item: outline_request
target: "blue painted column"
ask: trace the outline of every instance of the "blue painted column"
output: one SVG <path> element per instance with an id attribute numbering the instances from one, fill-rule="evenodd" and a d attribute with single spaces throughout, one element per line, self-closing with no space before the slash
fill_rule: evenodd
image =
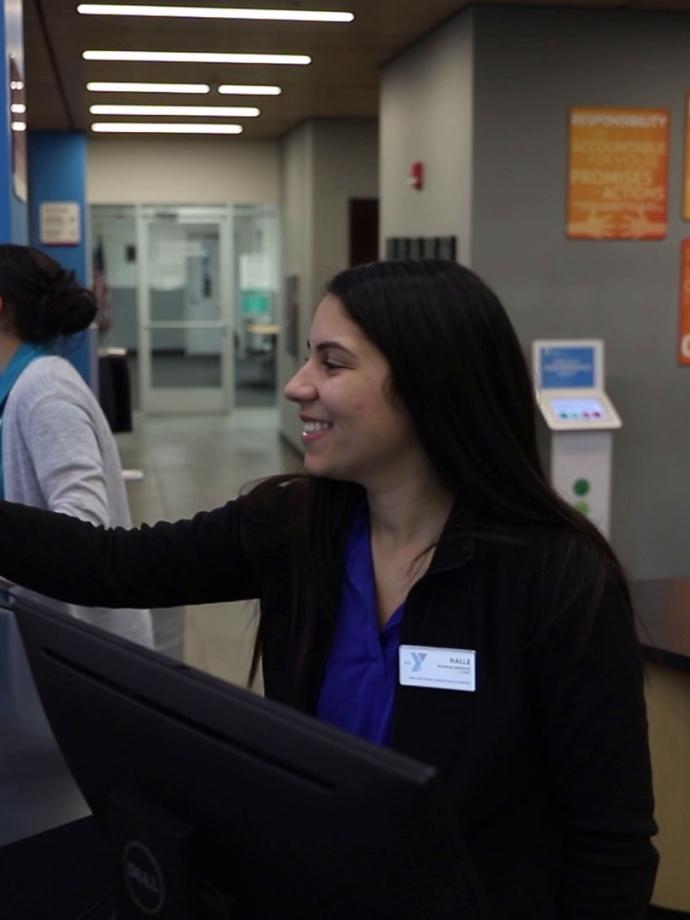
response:
<path id="1" fill-rule="evenodd" d="M 78 281 L 85 285 L 90 283 L 86 194 L 86 137 L 78 132 L 30 132 L 28 136 L 29 186 L 29 224 L 31 245 L 43 251 L 69 270 L 73 270 Z M 78 204 L 80 230 L 78 243 L 70 245 L 51 245 L 41 241 L 40 222 L 40 205 L 52 202 L 69 202 Z M 65 354 L 92 387 L 96 387 L 96 343 L 94 330 L 88 330 L 83 336 L 74 340 Z"/>
<path id="2" fill-rule="evenodd" d="M 19 111 L 24 104 L 25 93 L 23 37 L 22 24 L 22 0 L 0 0 L 0 50 L 4 56 L 0 68 L 0 163 L 0 242 L 11 242 L 25 245 L 28 241 L 28 230 L 27 185 L 25 112 Z"/>

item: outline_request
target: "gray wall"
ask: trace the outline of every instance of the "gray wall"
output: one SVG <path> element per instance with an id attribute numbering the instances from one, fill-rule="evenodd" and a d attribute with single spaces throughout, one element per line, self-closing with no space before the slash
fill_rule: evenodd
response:
<path id="1" fill-rule="evenodd" d="M 282 208 L 283 230 L 283 277 L 296 276 L 298 280 L 298 297 L 300 308 L 298 318 L 297 340 L 298 354 L 293 356 L 286 352 L 286 335 L 280 336 L 277 369 L 277 377 L 279 390 L 295 372 L 303 354 L 313 296 L 313 237 L 314 233 L 313 176 L 313 122 L 305 122 L 285 136 L 282 149 Z M 301 449 L 297 416 L 294 407 L 287 403 L 279 391 L 280 431 L 296 448 Z M 285 329 L 284 316 L 281 325 Z"/>
<path id="2" fill-rule="evenodd" d="M 349 200 L 355 198 L 378 198 L 378 122 L 369 120 L 341 120 L 329 119 L 316 121 L 314 125 L 314 215 L 318 231 L 314 236 L 314 295 L 317 302 L 321 298 L 325 284 L 338 272 L 349 265 Z"/>
<path id="3" fill-rule="evenodd" d="M 306 122 L 288 134 L 284 140 L 282 161 L 284 276 L 297 275 L 299 279 L 299 305 L 298 354 L 292 357 L 285 352 L 285 336 L 279 349 L 278 380 L 281 388 L 303 362 L 313 312 L 322 297 L 325 284 L 337 272 L 349 264 L 349 199 L 378 197 L 378 127 L 376 122 L 365 120 L 322 119 Z M 301 451 L 300 431 L 301 427 L 295 406 L 286 402 L 279 393 L 281 434 Z"/>
<path id="4" fill-rule="evenodd" d="M 481 6 L 460 14 L 408 50 L 383 71 L 381 151 L 383 235 L 459 232 L 461 262 L 469 264 L 494 288 L 506 305 L 526 350 L 535 337 L 602 337 L 606 344 L 607 389 L 623 418 L 624 428 L 614 436 L 611 537 L 633 577 L 690 576 L 690 546 L 685 538 L 690 520 L 690 432 L 684 422 L 690 411 L 690 370 L 676 365 L 679 287 L 680 241 L 690 230 L 681 220 L 684 94 L 690 87 L 690 45 L 687 14 Z M 669 232 L 666 240 L 653 242 L 566 241 L 567 115 L 571 105 L 600 105 L 668 108 L 671 114 L 671 153 L 669 165 Z M 401 186 L 410 161 L 424 159 L 429 174 L 429 188 L 415 197 Z"/>
<path id="5" fill-rule="evenodd" d="M 87 149 L 87 197 L 90 204 L 184 204 L 257 203 L 276 204 L 280 196 L 280 144 L 273 141 L 243 141 L 225 138 L 151 137 L 122 137 L 90 137 Z"/>
<path id="6" fill-rule="evenodd" d="M 611 541 L 636 577 L 660 577 L 690 574 L 690 546 L 685 538 L 690 520 L 690 432 L 685 422 L 690 412 L 690 369 L 676 366 L 679 286 L 680 241 L 690 230 L 681 220 L 684 92 L 690 89 L 690 45 L 687 15 L 496 8 L 475 9 L 475 166 L 472 267 L 492 285 L 506 305 L 525 344 L 538 337 L 602 337 L 606 344 L 607 388 L 623 419 L 624 429 L 615 435 Z M 567 241 L 564 234 L 567 156 L 567 110 L 570 105 L 601 105 L 669 108 L 671 115 L 671 140 L 668 238 L 660 242 Z"/>
<path id="7" fill-rule="evenodd" d="M 473 160 L 473 52 L 472 11 L 466 11 L 421 40 L 383 69 L 381 83 L 380 140 L 381 179 L 381 238 L 410 235 L 427 236 L 457 236 L 460 260 L 468 264 L 471 257 L 472 170 Z M 415 161 L 423 161 L 425 169 L 425 186 L 421 193 L 408 185 L 409 167 Z"/>

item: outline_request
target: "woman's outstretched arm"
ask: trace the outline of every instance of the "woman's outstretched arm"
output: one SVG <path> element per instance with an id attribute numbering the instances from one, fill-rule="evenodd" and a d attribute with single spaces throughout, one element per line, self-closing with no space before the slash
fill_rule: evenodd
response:
<path id="1" fill-rule="evenodd" d="M 86 606 L 117 607 L 161 607 L 251 598 L 260 595 L 260 584 L 255 567 L 247 557 L 240 536 L 240 519 L 243 498 L 209 512 L 200 512 L 191 519 L 131 529 L 97 527 L 69 516 L 0 501 L 0 574 L 11 581 L 57 599 Z"/>

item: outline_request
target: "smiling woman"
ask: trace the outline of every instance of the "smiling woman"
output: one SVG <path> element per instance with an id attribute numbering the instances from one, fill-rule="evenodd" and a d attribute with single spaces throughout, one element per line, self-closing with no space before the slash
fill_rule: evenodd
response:
<path id="1" fill-rule="evenodd" d="M 266 694 L 359 736 L 435 765 L 443 779 L 444 815 L 472 859 L 482 916 L 496 920 L 644 920 L 657 864 L 650 837 L 655 831 L 640 659 L 627 586 L 618 561 L 601 534 L 557 496 L 544 477 L 537 454 L 532 383 L 515 333 L 499 300 L 475 274 L 453 262 L 373 262 L 335 276 L 313 318 L 308 359 L 285 389 L 302 417 L 305 475 L 273 478 L 251 486 L 238 500 L 189 520 L 132 530 L 95 528 L 69 517 L 0 503 L 0 555 L 4 575 L 46 593 L 78 603 L 158 607 L 258 597 L 260 616 L 252 674 L 262 665 Z M 462 891 L 447 890 L 448 918 L 459 916 Z M 435 880 L 419 877 L 420 892 L 431 894 Z"/>
<path id="2" fill-rule="evenodd" d="M 300 419 L 304 422 L 302 441 L 305 448 L 305 469 L 310 473 L 358 483 L 371 491 L 380 483 L 392 489 L 397 481 L 409 481 L 429 466 L 414 434 L 411 421 L 401 406 L 393 403 L 389 389 L 390 369 L 384 356 L 348 316 L 339 298 L 332 294 L 324 299 L 316 311 L 311 334 L 311 357 L 285 388 L 287 398 L 300 404 Z"/>

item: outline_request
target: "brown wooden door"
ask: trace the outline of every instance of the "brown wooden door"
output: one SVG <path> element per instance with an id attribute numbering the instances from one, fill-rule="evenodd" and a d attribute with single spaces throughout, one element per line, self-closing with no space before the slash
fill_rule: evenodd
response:
<path id="1" fill-rule="evenodd" d="M 350 267 L 379 259 L 378 245 L 379 223 L 379 204 L 378 199 L 350 199 L 349 206 L 350 256 Z"/>

